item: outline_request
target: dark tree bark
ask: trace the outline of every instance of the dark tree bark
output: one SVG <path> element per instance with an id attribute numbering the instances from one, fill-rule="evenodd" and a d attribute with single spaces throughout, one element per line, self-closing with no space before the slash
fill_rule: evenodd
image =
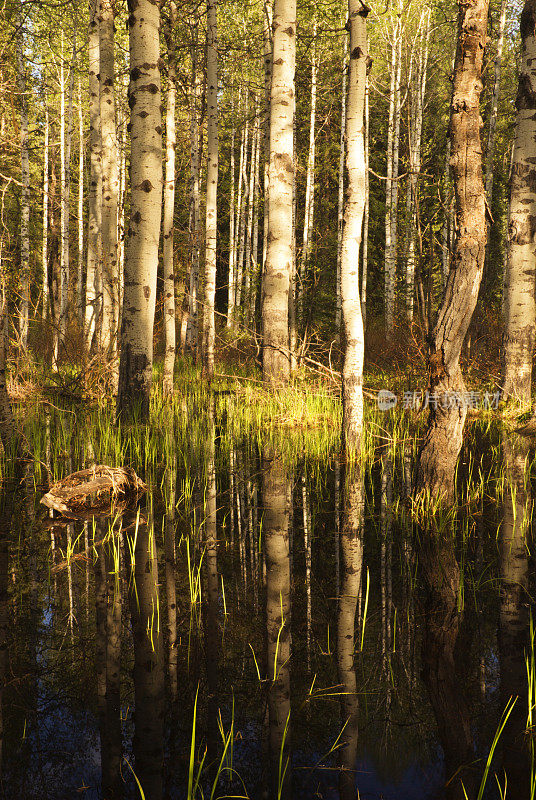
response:
<path id="1" fill-rule="evenodd" d="M 438 400 L 430 403 L 428 426 L 419 455 L 417 470 L 417 490 L 426 489 L 448 501 L 453 499 L 455 469 L 462 442 L 466 411 L 464 403 L 455 400 L 466 391 L 459 363 L 462 346 L 476 305 L 484 264 L 486 244 L 485 195 L 482 172 L 480 96 L 482 90 L 481 71 L 487 32 L 488 0 L 459 0 L 457 51 L 455 61 L 450 125 L 451 157 L 456 199 L 456 237 L 453 257 L 438 318 L 430 335 L 428 362 L 430 395 Z"/>

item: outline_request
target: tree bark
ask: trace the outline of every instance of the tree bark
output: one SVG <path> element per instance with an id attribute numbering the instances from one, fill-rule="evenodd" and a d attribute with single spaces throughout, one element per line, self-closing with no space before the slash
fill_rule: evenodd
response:
<path id="1" fill-rule="evenodd" d="M 363 402 L 362 385 L 364 350 L 364 339 L 359 286 L 359 259 L 365 198 L 364 116 L 368 53 L 366 19 L 369 9 L 361 0 L 349 0 L 349 9 L 350 51 L 346 124 L 346 151 L 345 158 L 347 181 L 342 238 L 341 265 L 341 291 L 343 327 L 345 339 L 343 375 L 343 432 L 346 445 L 350 452 L 359 446 L 363 420 Z"/>
<path id="2" fill-rule="evenodd" d="M 217 241 L 217 208 L 218 162 L 218 112 L 217 7 L 216 0 L 207 0 L 207 114 L 207 154 L 206 199 L 205 252 L 204 334 L 203 365 L 206 377 L 211 380 L 214 374 L 215 314 L 216 271 Z"/>
<path id="3" fill-rule="evenodd" d="M 273 386 L 288 383 L 290 372 L 288 316 L 290 279 L 292 274 L 293 254 L 292 237 L 294 164 L 293 129 L 295 60 L 296 50 L 296 0 L 275 0 L 274 9 L 272 74 L 270 112 L 270 137 L 268 246 L 263 287 L 263 377 L 265 382 Z"/>
<path id="4" fill-rule="evenodd" d="M 198 49 L 198 31 L 199 27 L 197 11 L 194 11 L 194 18 L 192 26 L 191 57 L 191 77 L 189 89 L 190 121 L 190 200 L 189 223 L 189 311 L 187 333 L 187 348 L 197 356 L 198 343 L 199 291 L 200 248 L 199 240 L 200 216 L 200 169 L 201 153 L 199 131 L 199 102 Z"/>
<path id="5" fill-rule="evenodd" d="M 230 188 L 229 211 L 229 256 L 228 289 L 227 294 L 228 298 L 227 307 L 226 327 L 231 328 L 234 312 L 235 272 L 235 140 L 236 134 L 234 117 L 233 119 L 231 136 L 230 157 Z M 233 104 L 233 117 L 234 115 L 234 102 Z"/>
<path id="6" fill-rule="evenodd" d="M 133 413 L 137 405 L 141 420 L 148 420 L 150 395 L 152 380 L 153 334 L 162 196 L 162 147 L 160 98 L 159 41 L 160 9 L 149 0 L 129 0 L 130 77 L 129 98 L 131 113 L 130 198 L 131 208 L 126 251 L 119 382 L 117 409 L 119 415 Z"/>
<path id="7" fill-rule="evenodd" d="M 314 213 L 315 171 L 315 135 L 316 113 L 317 83 L 317 60 L 316 51 L 317 23 L 316 18 L 313 24 L 313 38 L 311 48 L 311 90 L 309 136 L 309 145 L 307 165 L 303 239 L 297 291 L 299 296 L 302 290 L 307 266 L 310 255 Z"/>
<path id="8" fill-rule="evenodd" d="M 502 390 L 504 398 L 512 398 L 529 403 L 531 398 L 532 362 L 534 346 L 536 258 L 536 173 L 534 167 L 536 149 L 536 0 L 527 0 L 522 11 L 520 29 L 522 41 L 522 57 L 516 103 L 517 117 L 513 156 L 508 223 L 508 258 L 506 275 L 504 304 L 505 322 L 502 347 Z"/>
<path id="9" fill-rule="evenodd" d="M 26 349 L 28 342 L 30 278 L 29 274 L 30 264 L 30 176 L 29 153 L 28 106 L 26 79 L 26 61 L 24 53 L 24 40 L 22 10 L 21 8 L 21 25 L 17 38 L 18 74 L 18 85 L 20 97 L 20 153 L 21 175 L 21 213 L 20 234 L 21 238 L 20 261 L 20 286 L 19 329 L 21 345 Z"/>
<path id="10" fill-rule="evenodd" d="M 45 119 L 44 138 L 43 161 L 43 205 L 42 228 L 42 282 L 43 286 L 42 291 L 42 318 L 46 319 L 48 312 L 49 299 L 48 298 L 48 216 L 49 194 L 49 150 L 50 128 L 47 94 L 45 87 L 44 96 L 44 109 Z"/>
<path id="11" fill-rule="evenodd" d="M 100 300 L 98 296 L 97 287 L 101 258 L 101 229 L 102 181 L 99 84 L 98 80 L 99 60 L 99 33 L 98 10 L 99 0 L 90 0 L 89 45 L 88 49 L 89 71 L 89 145 L 90 149 L 89 158 L 88 224 L 87 247 L 85 325 L 85 335 L 86 347 L 90 350 L 95 334 Z"/>
<path id="12" fill-rule="evenodd" d="M 118 173 L 117 138 L 115 111 L 114 76 L 114 8 L 112 0 L 100 0 L 99 30 L 100 36 L 99 54 L 100 114 L 102 158 L 102 311 L 101 346 L 111 357 L 115 354 L 117 345 L 118 305 L 118 287 L 117 264 L 118 245 L 117 226 L 118 192 L 119 177 Z"/>
<path id="13" fill-rule="evenodd" d="M 168 396 L 173 394 L 173 381 L 176 345 L 175 308 L 174 251 L 175 170 L 176 128 L 175 116 L 176 110 L 176 52 L 174 40 L 177 12 L 175 0 L 170 0 L 169 11 L 169 20 L 165 30 L 165 35 L 168 57 L 168 80 L 166 122 L 166 145 L 165 168 L 163 225 L 164 319 L 165 349 L 163 372 L 163 392 Z"/>
<path id="14" fill-rule="evenodd" d="M 458 360 L 476 303 L 483 270 L 486 243 L 485 194 L 482 175 L 482 155 L 480 137 L 480 94 L 482 90 L 481 71 L 486 38 L 488 7 L 488 0 L 459 0 L 458 37 L 451 107 L 451 150 L 456 202 L 456 240 L 452 262 L 439 314 L 430 336 L 428 359 L 430 394 L 438 400 L 431 403 L 427 429 L 419 454 L 417 469 L 417 490 L 429 490 L 433 496 L 442 496 L 448 502 L 453 500 L 456 463 L 460 452 L 467 409 L 464 403 L 455 401 L 466 390 Z"/>
<path id="15" fill-rule="evenodd" d="M 78 186 L 78 211 L 77 215 L 78 229 L 78 259 L 77 270 L 76 301 L 78 318 L 83 326 L 83 311 L 84 307 L 83 288 L 84 246 L 84 231 L 83 220 L 84 198 L 84 133 L 81 82 L 81 78 L 79 75 L 78 86 L 78 91 L 79 153 Z"/>
<path id="16" fill-rule="evenodd" d="M 341 267 L 342 245 L 344 210 L 344 175 L 345 153 L 346 110 L 347 90 L 347 69 L 348 71 L 347 59 L 348 43 L 345 35 L 343 46 L 342 73 L 341 126 L 338 178 L 338 205 L 337 254 L 336 291 L 336 308 L 335 321 L 337 334 L 340 332 L 342 314 L 341 295 Z"/>

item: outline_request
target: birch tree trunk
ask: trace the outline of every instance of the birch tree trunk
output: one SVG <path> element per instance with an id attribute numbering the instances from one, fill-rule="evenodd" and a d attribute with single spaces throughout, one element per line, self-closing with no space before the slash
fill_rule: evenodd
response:
<path id="1" fill-rule="evenodd" d="M 245 97 L 245 124 L 243 136 L 244 149 L 241 155 L 241 162 L 239 193 L 239 207 L 237 239 L 236 285 L 235 292 L 235 316 L 239 317 L 242 297 L 242 285 L 244 274 L 244 262 L 246 231 L 246 218 L 249 201 L 249 184 L 247 176 L 248 162 L 248 153 L 250 134 L 249 107 L 249 90 L 246 88 Z"/>
<path id="2" fill-rule="evenodd" d="M 83 326 L 83 311 L 84 307 L 83 300 L 83 281 L 84 251 L 84 231 L 83 220 L 84 198 L 84 135 L 81 82 L 81 78 L 79 75 L 78 84 L 78 91 L 79 153 L 78 186 L 78 211 L 77 215 L 78 229 L 78 256 L 77 273 L 76 296 L 77 310 L 78 318 Z"/>
<path id="3" fill-rule="evenodd" d="M 294 88 L 296 42 L 296 0 L 275 0 L 274 11 L 272 76 L 270 114 L 270 137 L 268 246 L 263 287 L 263 378 L 269 385 L 287 384 L 290 373 L 288 317 L 290 280 L 292 272 L 293 254 L 292 238 L 294 165 L 293 158 L 294 148 L 293 144 Z"/>
<path id="4" fill-rule="evenodd" d="M 493 168 L 495 149 L 495 139 L 498 111 L 498 106 L 500 91 L 501 72 L 507 4 L 508 0 L 501 0 L 496 57 L 494 61 L 494 69 L 493 90 L 491 102 L 489 127 L 485 169 L 485 185 L 488 207 L 491 207 L 493 188 Z"/>
<path id="5" fill-rule="evenodd" d="M 47 94 L 45 88 L 44 97 L 44 109 L 45 119 L 44 138 L 43 161 L 43 206 L 42 229 L 42 280 L 43 284 L 42 295 L 42 316 L 43 320 L 47 318 L 49 301 L 48 300 L 48 216 L 49 194 L 49 147 L 50 129 L 48 105 Z"/>
<path id="6" fill-rule="evenodd" d="M 229 212 L 229 260 L 228 283 L 228 295 L 226 327 L 231 328 L 234 311 L 235 266 L 235 151 L 235 141 L 236 133 L 234 119 L 233 120 L 231 136 L 230 159 L 230 189 Z M 232 112 L 234 118 L 234 103 Z"/>
<path id="7" fill-rule="evenodd" d="M 99 304 L 97 285 L 101 259 L 101 228 L 102 180 L 99 84 L 98 80 L 99 62 L 99 33 L 98 10 L 99 0 L 90 0 L 89 44 L 88 49 L 89 73 L 89 146 L 90 150 L 89 157 L 88 227 L 87 244 L 85 320 L 85 336 L 86 348 L 90 349 L 95 335 Z"/>
<path id="8" fill-rule="evenodd" d="M 217 225 L 218 148 L 218 105 L 217 38 L 217 9 L 216 0 L 207 0 L 207 114 L 207 154 L 206 199 L 205 258 L 204 334 L 203 366 L 207 379 L 212 380 L 214 372 L 215 316 Z"/>
<path id="9" fill-rule="evenodd" d="M 438 400 L 431 402 L 427 430 L 419 454 L 417 468 L 417 490 L 426 490 L 448 502 L 453 500 L 456 463 L 460 452 L 467 409 L 464 403 L 456 402 L 457 392 L 463 397 L 465 387 L 459 364 L 460 353 L 476 303 L 483 270 L 486 244 L 485 193 L 482 174 L 482 155 L 480 137 L 480 94 L 482 90 L 481 70 L 486 39 L 488 0 L 459 0 L 458 37 L 451 106 L 451 149 L 456 201 L 456 239 L 452 263 L 437 320 L 431 333 L 428 360 L 430 394 Z"/>
<path id="10" fill-rule="evenodd" d="M 176 0 L 170 0 L 169 13 L 169 20 L 165 30 L 165 35 L 168 57 L 168 80 L 166 122 L 166 146 L 163 224 L 164 320 L 165 350 L 163 372 L 163 390 L 165 395 L 172 395 L 176 344 L 175 309 L 174 252 L 175 167 L 176 131 L 175 115 L 176 111 L 176 53 L 174 38 L 177 16 Z"/>
<path id="11" fill-rule="evenodd" d="M 341 301 L 341 267 L 342 245 L 344 210 L 344 175 L 345 153 L 346 110 L 347 90 L 347 55 L 348 45 L 346 36 L 345 35 L 343 46 L 342 75 L 341 126 L 338 180 L 338 218 L 337 251 L 336 294 L 336 314 L 335 319 L 336 331 L 340 333 L 342 308 Z"/>
<path id="12" fill-rule="evenodd" d="M 118 303 L 118 282 L 117 269 L 118 247 L 117 224 L 118 194 L 118 172 L 117 139 L 115 112 L 114 73 L 114 8 L 112 0 L 100 0 L 99 30 L 100 34 L 100 60 L 99 73 L 100 95 L 100 116 L 102 159 L 102 311 L 101 346 L 111 357 L 115 354 L 117 346 Z"/>
<path id="13" fill-rule="evenodd" d="M 21 27 L 18 33 L 17 40 L 18 72 L 18 85 L 20 97 L 20 142 L 21 184 L 21 211 L 20 234 L 21 238 L 20 263 L 20 288 L 19 329 L 22 348 L 26 348 L 28 343 L 29 303 L 30 235 L 29 231 L 30 213 L 30 178 L 29 155 L 28 116 L 28 105 L 26 79 L 26 61 L 24 52 L 22 7 L 21 10 Z"/>
<path id="14" fill-rule="evenodd" d="M 152 380 L 153 334 L 162 196 L 162 150 L 160 96 L 159 43 L 160 9 L 149 0 L 129 0 L 130 85 L 129 96 L 131 134 L 130 183 L 131 208 L 126 251 L 119 382 L 117 407 L 118 413 L 128 415 L 137 410 L 142 420 L 148 420 L 150 393 Z"/>
<path id="15" fill-rule="evenodd" d="M 399 16 L 394 24 L 390 82 L 387 157 L 386 202 L 385 221 L 385 312 L 386 328 L 388 332 L 392 331 L 394 325 L 396 270 L 396 234 L 398 187 L 398 162 L 399 142 L 400 108 L 401 43 L 402 38 L 401 20 Z"/>
<path id="16" fill-rule="evenodd" d="M 502 386 L 503 396 L 529 403 L 531 398 L 532 360 L 534 347 L 536 258 L 536 185 L 534 169 L 536 148 L 536 0 L 527 0 L 522 10 L 520 28 L 522 44 L 522 55 L 516 104 L 517 116 L 513 156 L 508 225 L 508 259 L 505 284 L 505 322 L 502 347 Z"/>
<path id="17" fill-rule="evenodd" d="M 261 271 L 261 275 L 264 276 L 268 241 L 269 179 L 270 145 L 270 106 L 272 71 L 272 43 L 273 9 L 272 0 L 263 0 L 263 42 L 264 64 L 264 114 L 263 137 L 264 165 L 263 183 L 264 197 L 263 242 L 263 249 Z"/>
<path id="18" fill-rule="evenodd" d="M 367 81 L 365 92 L 365 197 L 365 201 L 362 242 L 362 263 L 361 286 L 361 306 L 364 332 L 366 329 L 367 282 L 368 272 L 368 241 L 370 202 L 369 177 L 369 121 L 370 117 L 369 112 L 369 86 Z"/>
<path id="19" fill-rule="evenodd" d="M 422 10 L 419 26 L 419 45 L 413 77 L 410 88 L 410 114 L 409 147 L 409 165 L 407 225 L 406 270 L 406 317 L 410 323 L 413 319 L 415 270 L 417 246 L 417 223 L 419 199 L 418 195 L 421 164 L 421 150 L 424 104 L 427 78 L 428 49 L 430 26 L 430 8 Z"/>
<path id="20" fill-rule="evenodd" d="M 65 73 L 65 65 L 63 53 L 63 32 L 62 34 L 61 60 L 60 73 L 61 109 L 60 132 L 60 175 L 61 197 L 60 223 L 61 229 L 60 270 L 60 304 L 55 353 L 56 364 L 59 354 L 59 343 L 63 342 L 66 331 L 68 315 L 68 296 L 70 272 L 70 237 L 69 233 L 70 203 L 71 150 L 73 123 L 74 64 L 76 53 L 76 39 L 74 39 L 71 62 L 69 68 L 68 88 Z"/>
<path id="21" fill-rule="evenodd" d="M 317 23 L 315 18 L 313 26 L 313 38 L 311 48 L 311 90 L 309 136 L 309 145 L 307 167 L 303 237 L 303 241 L 299 272 L 298 293 L 301 293 L 301 285 L 305 279 L 305 274 L 310 254 L 314 212 L 314 198 L 315 186 L 314 182 L 315 172 L 315 134 L 316 112 L 317 82 L 317 62 L 316 51 Z"/>
<path id="22" fill-rule="evenodd" d="M 189 268 L 189 311 L 187 333 L 187 348 L 197 355 L 199 298 L 198 297 L 200 261 L 199 228 L 200 218 L 200 161 L 201 157 L 199 135 L 199 86 L 197 50 L 198 44 L 198 28 L 197 11 L 194 17 L 191 46 L 191 79 L 189 89 L 190 119 L 190 203 L 189 226 L 190 263 Z"/>
<path id="23" fill-rule="evenodd" d="M 342 238 L 341 267 L 341 290 L 343 327 L 345 340 L 342 390 L 343 400 L 343 432 L 346 446 L 350 452 L 356 450 L 360 443 L 363 419 L 363 403 L 362 384 L 364 349 L 364 338 L 359 286 L 359 257 L 365 201 L 365 176 L 364 121 L 368 53 L 366 19 L 369 9 L 361 0 L 349 0 L 348 5 L 349 18 L 347 23 L 350 33 L 347 110 L 346 119 L 346 145 L 345 160 L 347 179 Z"/>

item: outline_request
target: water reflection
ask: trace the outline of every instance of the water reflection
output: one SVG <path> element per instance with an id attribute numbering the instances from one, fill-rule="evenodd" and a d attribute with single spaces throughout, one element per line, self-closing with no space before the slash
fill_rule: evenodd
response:
<path id="1" fill-rule="evenodd" d="M 135 701 L 133 746 L 135 762 L 135 773 L 146 797 L 155 800 L 162 798 L 162 776 L 164 744 L 164 726 L 163 711 L 164 687 L 158 582 L 157 550 L 153 525 L 140 521 L 134 522 L 127 534 L 127 551 L 130 557 L 129 572 L 129 603 L 134 645 L 134 667 L 133 672 Z"/>
<path id="2" fill-rule="evenodd" d="M 448 529 L 440 532 L 433 530 L 422 531 L 419 553 L 419 567 L 425 593 L 425 613 L 422 652 L 422 674 L 432 706 L 445 759 L 446 785 L 445 794 L 448 800 L 471 800 L 475 795 L 476 777 L 474 767 L 475 757 L 469 707 L 464 693 L 464 684 L 459 677 L 458 652 L 457 647 L 462 619 L 460 607 L 460 570 L 455 553 L 455 539 L 452 531 Z"/>
<path id="3" fill-rule="evenodd" d="M 340 767 L 339 788 L 340 800 L 354 800 L 356 793 L 355 787 L 356 781 L 355 773 L 358 738 L 358 720 L 359 708 L 354 661 L 356 613 L 360 594 L 363 562 L 363 540 L 362 533 L 364 506 L 363 482 L 360 466 L 350 465 L 346 476 L 344 513 L 342 529 L 340 533 L 341 558 L 341 589 L 338 601 L 337 628 L 337 657 L 339 676 L 341 687 L 341 714 L 342 732 L 340 740 Z"/>
<path id="4" fill-rule="evenodd" d="M 263 524 L 266 566 L 267 679 L 269 683 L 268 698 L 271 784 L 272 797 L 284 800 L 290 800 L 291 794 L 290 742 L 290 679 L 289 663 L 291 652 L 290 619 L 291 604 L 290 587 L 289 527 L 291 487 L 288 471 L 278 454 L 269 448 L 265 448 L 262 459 L 262 492 L 264 509 Z"/>
<path id="5" fill-rule="evenodd" d="M 528 469 L 529 443 L 520 437 L 512 438 L 504 435 L 502 443 L 505 483 L 503 506 L 503 518 L 500 530 L 500 613 L 498 634 L 500 666 L 500 691 L 501 707 L 505 708 L 510 698 L 517 698 L 502 736 L 503 767 L 505 775 L 508 795 L 520 800 L 530 800 L 530 774 L 529 751 L 525 735 L 527 719 L 527 673 L 525 657 L 529 649 L 529 557 L 531 506 L 531 496 Z"/>

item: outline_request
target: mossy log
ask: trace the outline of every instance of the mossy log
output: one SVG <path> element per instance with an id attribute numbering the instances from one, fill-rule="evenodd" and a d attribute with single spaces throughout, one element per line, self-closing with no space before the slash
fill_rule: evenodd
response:
<path id="1" fill-rule="evenodd" d="M 122 501 L 127 498 L 144 493 L 148 488 L 136 474 L 134 470 L 128 467 L 121 467 L 115 468 L 104 465 L 97 465 L 93 467 L 70 474 L 53 485 L 41 500 L 44 505 L 63 514 L 79 514 L 85 512 L 103 509 L 116 501 Z"/>

